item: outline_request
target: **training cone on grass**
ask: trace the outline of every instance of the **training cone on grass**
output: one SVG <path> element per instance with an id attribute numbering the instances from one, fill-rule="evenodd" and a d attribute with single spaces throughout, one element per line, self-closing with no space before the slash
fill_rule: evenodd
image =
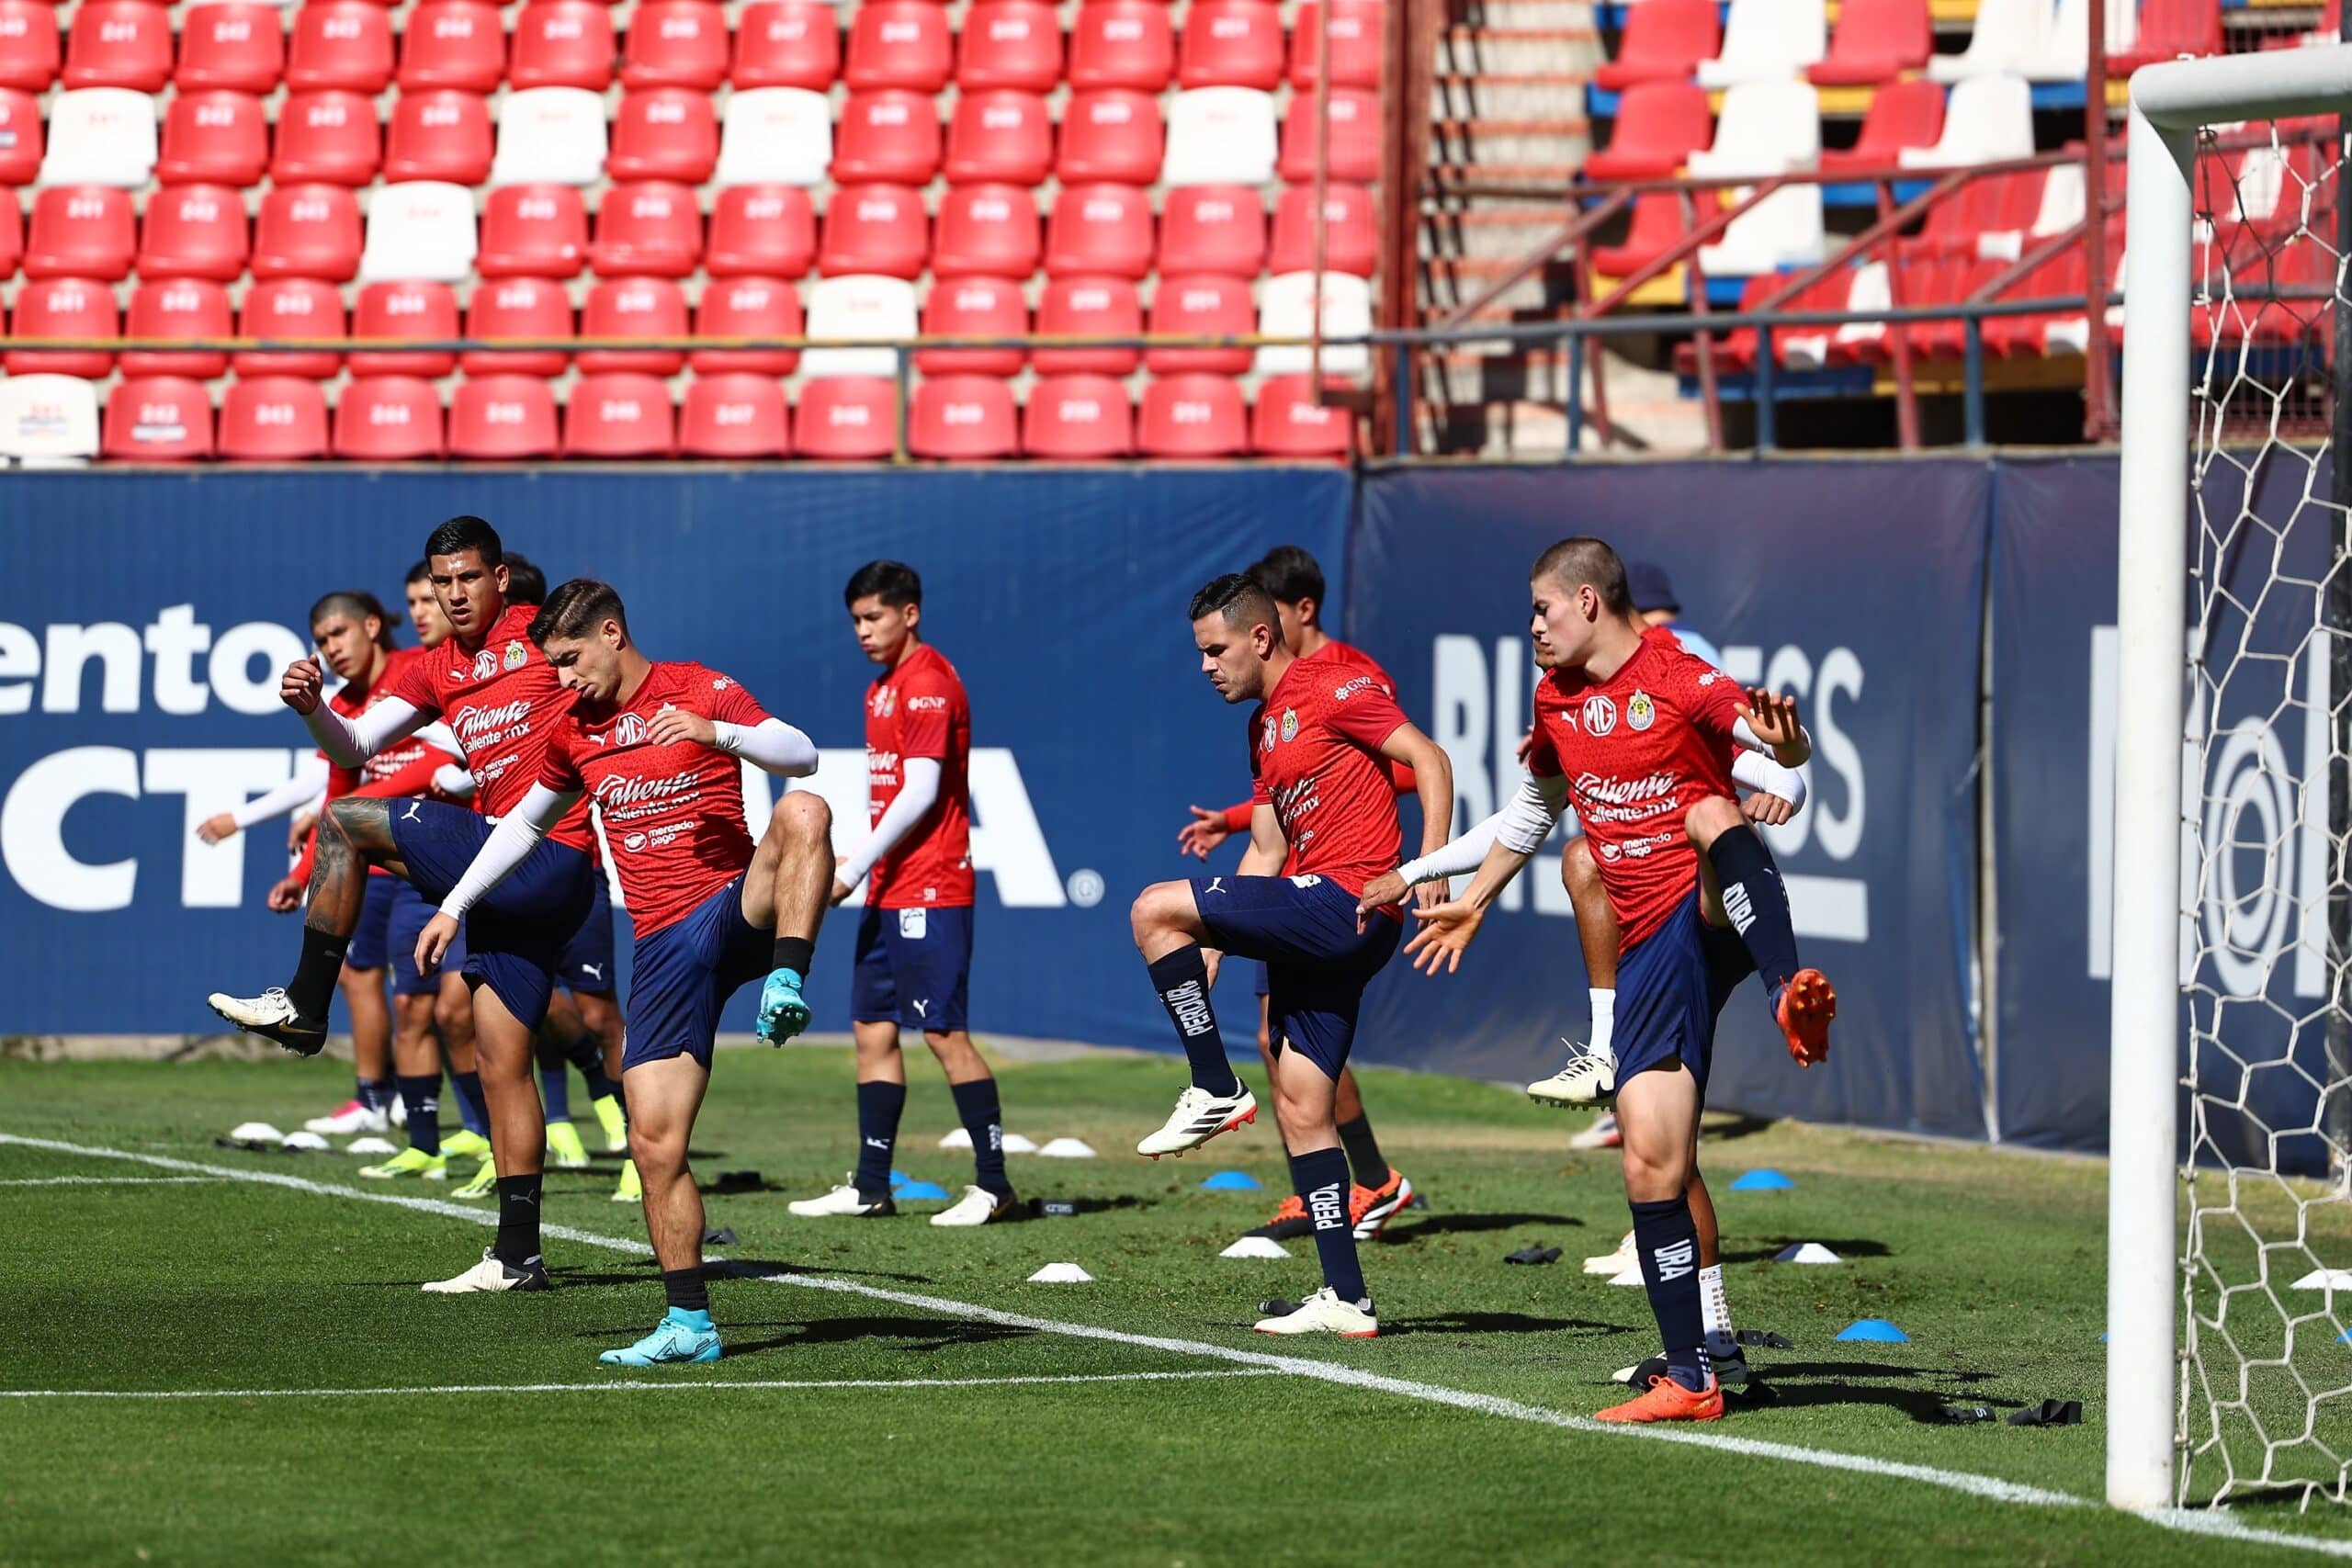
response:
<path id="1" fill-rule="evenodd" d="M 1744 1173 L 1730 1184 L 1729 1190 L 1745 1192 L 1749 1191 L 1784 1190 L 1793 1189 L 1793 1180 L 1777 1169 L 1762 1168 Z"/>
<path id="2" fill-rule="evenodd" d="M 322 1134 L 306 1131 L 297 1131 L 285 1134 L 281 1140 L 281 1146 L 288 1150 L 310 1151 L 325 1151 L 331 1146 Z"/>
<path id="3" fill-rule="evenodd" d="M 2316 1269 L 2296 1280 L 2291 1288 L 2298 1290 L 2317 1290 L 2352 1293 L 2352 1270 L 2337 1269 Z"/>
<path id="4" fill-rule="evenodd" d="M 958 1126 L 942 1137 L 937 1146 L 944 1150 L 970 1150 L 973 1146 L 973 1142 L 968 1130 Z"/>
<path id="5" fill-rule="evenodd" d="M 1843 1263 L 1843 1259 L 1832 1250 L 1818 1243 L 1807 1242 L 1790 1246 L 1775 1255 L 1774 1262 L 1810 1265 L 1834 1265 Z"/>
<path id="6" fill-rule="evenodd" d="M 1608 1280 L 1610 1286 L 1621 1286 L 1642 1287 L 1645 1282 L 1639 1264 L 1634 1262 Z"/>
<path id="7" fill-rule="evenodd" d="M 377 1136 L 369 1135 L 356 1139 L 345 1145 L 344 1153 L 353 1156 L 388 1156 L 398 1153 L 397 1147 L 389 1140 Z"/>
<path id="8" fill-rule="evenodd" d="M 1200 1186 L 1207 1190 L 1262 1190 L 1262 1185 L 1259 1180 L 1246 1172 L 1236 1170 L 1224 1170 L 1214 1173 L 1201 1181 Z"/>
<path id="9" fill-rule="evenodd" d="M 269 1123 L 259 1122 L 248 1122 L 238 1124 L 228 1135 L 232 1142 L 281 1144 L 285 1134 Z"/>
<path id="10" fill-rule="evenodd" d="M 1293 1255 L 1278 1242 L 1269 1236 L 1247 1235 L 1237 1240 L 1218 1255 L 1223 1258 L 1287 1258 Z"/>
<path id="11" fill-rule="evenodd" d="M 1852 1324 L 1834 1337 L 1836 1340 L 1888 1343 L 1910 1343 L 1910 1337 L 1891 1322 L 1881 1319 L 1861 1319 Z"/>
<path id="12" fill-rule="evenodd" d="M 1061 1283 L 1092 1282 L 1093 1277 L 1076 1263 L 1058 1262 L 1046 1265 L 1029 1277 L 1027 1282 Z"/>
<path id="13" fill-rule="evenodd" d="M 909 1181 L 894 1189 L 892 1195 L 894 1199 L 910 1201 L 945 1200 L 951 1195 L 944 1187 L 931 1181 Z"/>
<path id="14" fill-rule="evenodd" d="M 1097 1150 L 1079 1138 L 1064 1136 L 1052 1139 L 1035 1151 L 1042 1157 L 1073 1159 L 1097 1158 Z"/>
<path id="15" fill-rule="evenodd" d="M 1004 1154 L 1033 1154 L 1037 1152 L 1038 1146 L 1033 1140 L 1024 1135 L 1013 1133 L 1004 1133 L 1001 1134 L 1000 1146 Z"/>

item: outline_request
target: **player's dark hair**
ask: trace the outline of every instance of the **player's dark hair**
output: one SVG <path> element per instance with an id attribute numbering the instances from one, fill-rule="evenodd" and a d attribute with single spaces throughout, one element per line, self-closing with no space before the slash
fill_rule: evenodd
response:
<path id="1" fill-rule="evenodd" d="M 922 588 L 920 575 L 909 565 L 894 560 L 880 559 L 870 561 L 854 571 L 844 590 L 844 605 L 852 605 L 865 597 L 878 597 L 884 605 L 893 608 L 922 604 Z"/>
<path id="2" fill-rule="evenodd" d="M 375 640 L 377 646 L 388 651 L 399 646 L 391 632 L 400 623 L 399 617 L 388 611 L 375 595 L 363 590 L 343 590 L 329 592 L 317 601 L 311 609 L 308 624 L 314 628 L 330 615 L 343 615 L 362 620 L 371 615 L 379 619 L 379 628 Z"/>
<path id="3" fill-rule="evenodd" d="M 628 626 L 623 601 L 612 586 L 595 579 L 572 579 L 551 591 L 527 630 L 533 641 L 543 646 L 552 638 L 577 638 L 586 637 L 608 619 L 618 623 L 626 633 Z"/>
<path id="4" fill-rule="evenodd" d="M 516 604 L 542 604 L 547 599 L 548 586 L 545 571 L 521 554 L 508 554 L 503 558 L 509 576 L 506 602 Z"/>
<path id="5" fill-rule="evenodd" d="M 1530 581 L 1554 580 L 1569 588 L 1592 585 L 1608 610 L 1623 615 L 1634 612 L 1623 560 L 1607 542 L 1589 536 L 1572 536 L 1554 544 L 1539 558 L 1531 572 Z"/>
<path id="6" fill-rule="evenodd" d="M 429 535 L 424 551 L 427 558 L 474 551 L 486 568 L 495 568 L 505 561 L 498 532 L 485 519 L 470 514 L 460 514 L 447 519 Z"/>
<path id="7" fill-rule="evenodd" d="M 430 576 L 429 561 L 421 559 L 410 569 L 404 579 L 404 586 L 411 586 L 422 581 L 429 581 Z"/>
<path id="8" fill-rule="evenodd" d="M 1238 629 L 1262 624 L 1279 629 L 1278 615 L 1272 595 L 1248 573 L 1228 573 L 1210 581 L 1193 596 L 1188 617 L 1195 621 L 1213 613 L 1220 615 L 1227 626 Z"/>
<path id="9" fill-rule="evenodd" d="M 1277 546 L 1248 570 L 1247 575 L 1263 588 L 1278 604 L 1295 604 L 1311 597 L 1320 608 L 1325 597 L 1326 583 L 1319 565 L 1308 550 L 1295 545 Z"/>

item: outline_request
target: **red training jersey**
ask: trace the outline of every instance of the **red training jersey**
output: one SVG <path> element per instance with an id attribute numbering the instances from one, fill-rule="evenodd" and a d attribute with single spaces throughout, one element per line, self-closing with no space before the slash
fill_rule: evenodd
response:
<path id="1" fill-rule="evenodd" d="M 1407 721 L 1384 676 L 1355 664 L 1309 658 L 1293 661 L 1252 716 L 1250 728 L 1253 803 L 1273 807 L 1289 848 L 1283 874 L 1326 875 L 1352 894 L 1397 863 L 1401 835 L 1394 784 L 1377 748 Z"/>
<path id="2" fill-rule="evenodd" d="M 1737 682 L 1682 648 L 1670 628 L 1648 628 L 1636 653 L 1607 681 L 1597 682 L 1563 666 L 1537 683 L 1533 702 L 1537 740 L 1528 762 L 1537 777 L 1566 777 L 1573 807 L 1590 843 L 1627 949 L 1656 932 L 1699 884 L 1697 852 L 1686 835 L 1684 818 L 1690 807 L 1710 796 L 1736 797 L 1731 770 L 1736 749 L 1732 729 L 1747 704 Z"/>
<path id="3" fill-rule="evenodd" d="M 743 811 L 741 763 L 732 754 L 689 741 L 662 744 L 649 739 L 650 723 L 664 711 L 682 710 L 749 728 L 770 716 L 734 679 L 695 662 L 656 662 L 627 705 L 602 717 L 591 718 L 576 706 L 556 722 L 535 782 L 560 793 L 579 793 L 594 800 L 602 816 L 627 906 L 639 940 L 681 919 L 745 871 L 754 854 Z"/>
<path id="4" fill-rule="evenodd" d="M 1303 656 L 1303 660 L 1331 660 L 1355 671 L 1374 674 L 1393 699 L 1396 689 L 1394 681 L 1377 661 L 1359 649 L 1332 637 L 1313 654 Z M 1416 794 L 1417 781 L 1413 768 L 1383 758 L 1383 766 L 1387 770 L 1395 795 L 1403 795 Z M 1255 804 L 1254 800 L 1246 800 L 1226 808 L 1224 823 L 1230 833 L 1248 833 Z"/>
<path id="5" fill-rule="evenodd" d="M 970 859 L 969 756 L 971 742 L 970 708 L 965 687 L 951 663 L 930 645 L 920 645 L 906 659 L 874 680 L 865 701 L 865 737 L 868 762 L 869 823 L 877 822 L 904 785 L 903 759 L 932 758 L 941 762 L 939 795 L 934 806 L 871 868 L 867 901 L 877 908 L 968 907 L 975 902 L 975 880 Z"/>
<path id="6" fill-rule="evenodd" d="M 474 809 L 494 819 L 512 811 L 538 778 L 549 738 L 572 705 L 576 694 L 564 686 L 527 632 L 537 605 L 509 605 L 476 650 L 464 649 L 454 637 L 420 654 L 386 693 L 426 713 L 443 716 L 464 750 L 466 764 L 477 781 Z M 548 837 L 586 853 L 593 838 L 584 799 L 563 817 Z"/>

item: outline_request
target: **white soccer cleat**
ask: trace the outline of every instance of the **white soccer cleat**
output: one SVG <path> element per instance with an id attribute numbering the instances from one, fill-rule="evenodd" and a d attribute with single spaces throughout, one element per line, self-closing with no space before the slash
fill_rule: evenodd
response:
<path id="1" fill-rule="evenodd" d="M 1178 1099 L 1174 1110 L 1163 1126 L 1138 1142 L 1136 1153 L 1156 1159 L 1170 1154 L 1181 1155 L 1204 1145 L 1213 1137 L 1256 1120 L 1258 1109 L 1253 1096 L 1244 1086 L 1234 1098 L 1215 1095 L 1195 1086 L 1188 1086 Z"/>
<path id="2" fill-rule="evenodd" d="M 1265 1318 L 1254 1325 L 1256 1332 L 1272 1335 L 1295 1335 L 1313 1333 L 1330 1333 L 1350 1337 L 1370 1337 L 1378 1335 L 1377 1318 L 1369 1297 L 1362 1303 L 1344 1302 L 1328 1285 L 1306 1298 L 1293 1312 Z"/>
<path id="3" fill-rule="evenodd" d="M 952 1206 L 931 1216 L 930 1224 L 942 1227 L 972 1227 L 981 1225 L 1011 1213 L 1014 1202 L 1011 1194 L 1001 1196 L 977 1185 L 966 1185 L 959 1200 Z"/>
<path id="4" fill-rule="evenodd" d="M 1610 1100 L 1615 1089 L 1617 1063 L 1612 1052 L 1605 1048 L 1595 1049 L 1564 1038 L 1561 1043 L 1570 1053 L 1566 1065 L 1552 1077 L 1529 1084 L 1527 1093 L 1535 1102 L 1555 1106 L 1585 1106 Z"/>
<path id="5" fill-rule="evenodd" d="M 801 1217 L 881 1217 L 896 1213 L 895 1203 L 888 1195 L 872 1202 L 863 1197 L 852 1179 L 832 1189 L 819 1198 L 791 1201 L 787 1206 L 789 1213 Z"/>
<path id="6" fill-rule="evenodd" d="M 354 1099 L 347 1101 L 333 1114 L 307 1119 L 303 1130 L 324 1135 L 345 1135 L 356 1134 L 383 1134 L 390 1128 L 388 1111 L 370 1109 L 360 1100 Z"/>
<path id="7" fill-rule="evenodd" d="M 492 1249 L 485 1249 L 480 1262 L 449 1280 L 426 1282 L 420 1288 L 427 1293 L 465 1293 L 515 1291 L 545 1291 L 552 1287 L 542 1260 L 536 1256 L 518 1268 L 498 1259 Z"/>
<path id="8" fill-rule="evenodd" d="M 1629 1268 L 1638 1268 L 1639 1260 L 1635 1249 L 1634 1234 L 1629 1230 L 1620 1241 L 1617 1250 L 1611 1254 L 1588 1257 L 1583 1260 L 1583 1272 L 1589 1275 L 1614 1277 Z"/>
<path id="9" fill-rule="evenodd" d="M 1571 1150 L 1585 1151 L 1623 1147 L 1623 1136 L 1619 1122 L 1612 1111 L 1604 1111 L 1590 1126 L 1574 1134 L 1567 1145 Z"/>
<path id="10" fill-rule="evenodd" d="M 300 1056 L 315 1056 L 324 1048 L 327 1021 L 303 1018 L 283 987 L 271 987 L 256 997 L 238 998 L 217 992 L 209 995 L 207 1003 L 217 1014 L 242 1031 L 269 1038 Z"/>

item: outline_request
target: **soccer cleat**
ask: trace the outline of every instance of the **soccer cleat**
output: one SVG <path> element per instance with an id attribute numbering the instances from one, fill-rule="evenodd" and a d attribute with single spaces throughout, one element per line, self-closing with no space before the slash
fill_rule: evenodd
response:
<path id="1" fill-rule="evenodd" d="M 490 1141 L 481 1134 L 462 1129 L 442 1136 L 441 1145 L 443 1154 L 456 1157 L 488 1157 L 491 1153 Z"/>
<path id="2" fill-rule="evenodd" d="M 877 1200 L 867 1201 L 854 1183 L 854 1175 L 842 1184 L 833 1188 L 821 1197 L 792 1201 L 787 1206 L 789 1213 L 801 1217 L 881 1217 L 896 1214 L 895 1202 L 888 1194 Z"/>
<path id="3" fill-rule="evenodd" d="M 789 969 L 775 969 L 768 976 L 761 996 L 754 1035 L 771 1045 L 780 1046 L 808 1026 L 811 1013 L 800 992 L 801 976 Z"/>
<path id="4" fill-rule="evenodd" d="M 1294 1194 L 1285 1198 L 1271 1220 L 1244 1235 L 1272 1239 L 1288 1239 L 1311 1235 L 1314 1225 L 1302 1197 Z M 1358 1187 L 1355 1191 L 1366 1190 Z"/>
<path id="5" fill-rule="evenodd" d="M 374 1179 L 390 1179 L 415 1178 L 435 1181 L 446 1180 L 447 1173 L 446 1156 L 438 1154 L 427 1155 L 412 1145 L 379 1164 L 361 1168 L 356 1174 L 363 1178 Z"/>
<path id="6" fill-rule="evenodd" d="M 213 992 L 207 999 L 211 1010 L 242 1031 L 272 1039 L 285 1048 L 305 1057 L 317 1055 L 325 1045 L 326 1021 L 302 1018 L 283 987 L 271 987 L 257 997 L 242 998 Z"/>
<path id="7" fill-rule="evenodd" d="M 1015 1201 L 1012 1193 L 998 1194 L 978 1185 L 966 1185 L 959 1200 L 950 1207 L 931 1216 L 930 1224 L 942 1227 L 967 1227 L 978 1226 L 1006 1216 L 1012 1212 Z"/>
<path id="8" fill-rule="evenodd" d="M 1573 1150 L 1609 1149 L 1622 1147 L 1623 1134 L 1613 1111 L 1604 1111 L 1593 1124 L 1571 1136 L 1568 1146 Z"/>
<path id="9" fill-rule="evenodd" d="M 1352 1303 L 1342 1301 L 1328 1285 L 1302 1301 L 1294 1312 L 1267 1316 L 1254 1325 L 1255 1332 L 1282 1336 L 1325 1332 L 1350 1337 L 1370 1337 L 1377 1336 L 1378 1324 L 1372 1302 Z"/>
<path id="10" fill-rule="evenodd" d="M 1390 1219 L 1411 1202 L 1415 1191 L 1408 1179 L 1391 1166 L 1385 1181 L 1378 1190 L 1354 1185 L 1349 1197 L 1354 1240 L 1368 1241 L 1379 1235 Z"/>
<path id="11" fill-rule="evenodd" d="M 627 1119 L 618 1096 L 608 1095 L 596 1099 L 592 1104 L 605 1137 L 606 1153 L 626 1154 L 628 1149 L 628 1134 Z"/>
<path id="12" fill-rule="evenodd" d="M 1621 1240 L 1615 1251 L 1610 1254 L 1588 1257 L 1583 1261 L 1583 1272 L 1589 1275 L 1615 1276 L 1629 1268 L 1638 1268 L 1639 1262 L 1633 1232 L 1629 1230 Z"/>
<path id="13" fill-rule="evenodd" d="M 1826 1062 L 1829 1048 L 1828 1031 L 1837 1010 L 1837 996 L 1828 979 L 1815 968 L 1799 969 L 1773 999 L 1773 1013 L 1787 1040 L 1789 1051 L 1802 1068 Z"/>
<path id="14" fill-rule="evenodd" d="M 450 1196 L 463 1200 L 473 1200 L 490 1197 L 495 1190 L 496 1173 L 494 1160 L 485 1156 L 481 1161 L 474 1176 L 464 1184 L 452 1191 Z"/>
<path id="15" fill-rule="evenodd" d="M 1722 1419 L 1725 1411 L 1721 1385 L 1711 1376 L 1704 1390 L 1695 1393 L 1683 1387 L 1663 1372 L 1650 1378 L 1646 1391 L 1634 1399 L 1596 1413 L 1595 1419 L 1614 1424 L 1645 1424 L 1670 1421 L 1706 1421 Z"/>
<path id="16" fill-rule="evenodd" d="M 575 1127 L 569 1121 L 558 1121 L 546 1123 L 546 1148 L 549 1160 L 556 1168 L 569 1170 L 586 1169 L 590 1164 L 590 1157 Z"/>
<path id="17" fill-rule="evenodd" d="M 370 1108 L 355 1097 L 330 1115 L 309 1118 L 304 1123 L 304 1130 L 324 1135 L 342 1135 L 355 1134 L 381 1134 L 390 1130 L 390 1120 L 386 1111 Z"/>
<path id="18" fill-rule="evenodd" d="M 642 1201 L 641 1179 L 634 1160 L 624 1161 L 616 1189 L 608 1201 L 617 1203 L 637 1203 Z"/>
<path id="19" fill-rule="evenodd" d="M 669 1364 L 716 1362 L 722 1358 L 721 1340 L 715 1327 L 691 1325 L 673 1316 L 665 1316 L 653 1331 L 631 1346 L 602 1352 L 598 1359 L 604 1364 L 639 1367 Z"/>
<path id="20" fill-rule="evenodd" d="M 1529 1084 L 1526 1093 L 1537 1103 L 1558 1107 L 1577 1106 L 1607 1102 L 1616 1089 L 1617 1063 L 1612 1052 L 1605 1048 L 1595 1048 L 1564 1038 L 1560 1041 L 1569 1053 L 1567 1064 L 1552 1077 Z"/>
<path id="21" fill-rule="evenodd" d="M 1179 1097 L 1174 1109 L 1162 1127 L 1139 1141 L 1136 1153 L 1156 1159 L 1169 1154 L 1181 1155 L 1200 1146 L 1220 1134 L 1257 1120 L 1257 1102 L 1245 1086 L 1234 1096 L 1219 1096 L 1189 1085 Z"/>
<path id="22" fill-rule="evenodd" d="M 515 1291 L 544 1291 L 551 1289 L 551 1281 L 541 1258 L 536 1256 L 519 1266 L 510 1265 L 496 1258 L 492 1249 L 484 1249 L 480 1262 L 448 1280 L 426 1282 L 420 1288 L 427 1293 L 461 1293 Z"/>

